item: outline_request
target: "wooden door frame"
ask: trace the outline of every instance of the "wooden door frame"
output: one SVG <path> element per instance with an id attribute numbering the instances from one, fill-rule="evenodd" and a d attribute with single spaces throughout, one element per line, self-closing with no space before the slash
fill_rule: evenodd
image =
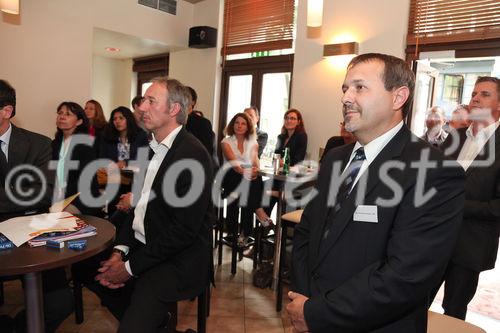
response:
<path id="1" fill-rule="evenodd" d="M 290 96 L 292 84 L 294 54 L 288 55 L 274 56 L 234 60 L 226 61 L 225 66 L 222 71 L 219 118 L 218 125 L 217 142 L 220 142 L 224 136 L 223 132 L 226 126 L 227 110 L 227 103 L 229 88 L 229 80 L 230 76 L 239 75 L 252 75 L 252 94 L 250 103 L 260 109 L 260 103 L 262 95 L 262 78 L 264 74 L 273 73 L 290 72 L 291 77 L 289 91 Z M 289 97 L 289 102 L 292 100 Z"/>

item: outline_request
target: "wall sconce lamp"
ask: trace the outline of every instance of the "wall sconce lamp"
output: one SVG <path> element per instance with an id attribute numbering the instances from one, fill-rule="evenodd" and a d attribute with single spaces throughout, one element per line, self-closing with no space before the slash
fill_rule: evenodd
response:
<path id="1" fill-rule="evenodd" d="M 0 0 L 0 10 L 6 13 L 11 14 L 18 15 L 19 13 L 19 0 Z"/>
<path id="2" fill-rule="evenodd" d="M 307 5 L 307 26 L 310 27 L 314 28 L 321 27 L 322 23 L 323 9 L 323 0 L 308 0 Z"/>
<path id="3" fill-rule="evenodd" d="M 359 44 L 356 42 L 347 42 L 349 43 L 329 44 L 324 45 L 323 56 L 326 57 L 332 56 L 347 55 L 357 55 L 358 53 L 358 48 Z"/>

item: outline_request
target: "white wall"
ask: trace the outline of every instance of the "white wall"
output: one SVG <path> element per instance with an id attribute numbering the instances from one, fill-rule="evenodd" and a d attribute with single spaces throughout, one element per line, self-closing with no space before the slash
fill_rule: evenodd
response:
<path id="1" fill-rule="evenodd" d="M 307 38 L 306 18 L 307 6 L 306 1 L 299 1 L 294 67 L 292 88 L 291 105 L 300 110 L 303 114 L 308 135 L 308 152 L 311 159 L 318 159 L 319 147 L 324 147 L 328 138 L 339 133 L 339 123 L 342 119 L 341 110 L 341 87 L 345 74 L 345 67 L 349 59 L 335 58 L 322 58 L 323 45 L 338 42 L 357 41 L 360 48 L 359 53 L 376 52 L 385 53 L 404 58 L 404 53 L 410 0 L 383 0 L 371 1 L 361 0 L 339 1 L 328 0 L 324 2 L 323 24 L 320 38 Z"/>
<path id="2" fill-rule="evenodd" d="M 107 120 L 112 110 L 119 106 L 124 106 L 130 108 L 131 99 L 136 95 L 131 96 L 132 86 L 132 78 L 133 74 L 132 69 L 133 61 L 130 59 L 123 60 L 107 58 L 99 56 L 93 56 L 93 64 L 92 89 L 91 98 L 100 102 L 102 106 Z"/>
<path id="3" fill-rule="evenodd" d="M 216 128 L 218 117 L 220 89 L 220 81 L 221 73 L 220 66 L 221 60 L 220 51 L 222 43 L 221 33 L 222 31 L 223 2 L 219 0 L 205 0 L 194 5 L 194 13 L 193 26 L 210 26 L 218 29 L 217 47 L 213 48 L 199 49 L 192 48 L 170 53 L 169 76 L 177 79 L 195 89 L 198 95 L 198 100 L 196 108 L 204 113 L 205 117 L 211 120 L 214 128 Z"/>
<path id="4" fill-rule="evenodd" d="M 14 119 L 16 124 L 52 137 L 55 130 L 55 109 L 62 100 L 72 100 L 79 103 L 83 103 L 92 97 L 92 35 L 94 26 L 162 42 L 175 48 L 187 46 L 188 29 L 192 24 L 194 5 L 179 0 L 176 16 L 138 5 L 136 0 L 22 0 L 20 18 L 13 19 L 6 14 L 0 15 L 0 43 L 1 47 L 0 66 L 0 78 L 8 80 L 17 91 L 18 112 Z"/>

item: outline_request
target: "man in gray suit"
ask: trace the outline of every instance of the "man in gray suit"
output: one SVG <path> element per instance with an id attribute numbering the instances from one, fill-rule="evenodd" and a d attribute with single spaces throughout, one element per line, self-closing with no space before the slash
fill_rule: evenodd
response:
<path id="1" fill-rule="evenodd" d="M 53 188 L 53 173 L 48 170 L 48 166 L 51 156 L 51 140 L 46 137 L 15 126 L 9 121 L 16 114 L 16 94 L 14 89 L 6 80 L 0 80 L 0 210 L 0 222 L 12 217 L 46 212 L 51 203 Z M 45 332 L 54 332 L 59 325 L 73 311 L 73 297 L 66 280 L 64 267 L 43 272 L 42 277 L 44 304 Z M 25 322 L 25 312 L 21 311 L 16 317 L 16 331 L 23 331 Z"/>
<path id="2" fill-rule="evenodd" d="M 48 169 L 48 164 L 51 157 L 51 139 L 15 126 L 9 120 L 16 115 L 16 98 L 15 91 L 6 81 L 0 79 L 0 184 L 0 222 L 10 217 L 45 211 L 50 205 L 53 188 L 53 178 Z M 21 187 L 17 189 L 16 180 L 22 175 L 25 179 L 20 183 Z M 29 180 L 26 175 L 33 176 L 33 180 Z M 8 185 L 4 184 L 10 174 Z M 16 173 L 14 168 L 23 168 Z M 38 174 L 32 169 L 36 169 L 42 173 Z"/>

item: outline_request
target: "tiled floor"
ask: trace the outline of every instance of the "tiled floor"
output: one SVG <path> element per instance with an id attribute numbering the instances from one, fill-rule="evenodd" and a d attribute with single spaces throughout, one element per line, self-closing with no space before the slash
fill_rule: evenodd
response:
<path id="1" fill-rule="evenodd" d="M 212 289 L 210 315 L 207 319 L 207 332 L 243 333 L 279 333 L 292 332 L 292 328 L 284 309 L 281 313 L 275 312 L 275 295 L 270 289 L 262 289 L 254 287 L 251 283 L 252 279 L 252 260 L 245 258 L 237 264 L 237 272 L 234 276 L 230 274 L 230 252 L 226 247 L 223 258 L 223 264 L 216 267 L 216 287 Z M 101 306 L 98 298 L 91 292 L 84 288 L 84 314 L 85 322 L 76 326 L 73 314 L 58 328 L 57 333 L 106 333 L 115 332 L 118 326 L 116 319 L 108 312 L 106 308 Z M 0 309 L 0 314 L 15 315 L 23 306 L 23 294 L 20 282 L 16 281 L 4 283 L 5 293 L 5 304 Z M 196 329 L 197 313 L 197 302 L 185 301 L 179 303 L 178 310 L 179 314 L 177 329 L 182 331 L 188 328 Z"/>
<path id="2" fill-rule="evenodd" d="M 270 289 L 262 289 L 254 287 L 251 283 L 252 275 L 252 260 L 245 258 L 237 264 L 237 272 L 234 276 L 230 274 L 230 252 L 226 247 L 222 266 L 216 266 L 216 288 L 212 288 L 212 295 L 210 313 L 207 322 L 207 332 L 242 333 L 264 332 L 269 333 L 287 333 L 292 332 L 291 324 L 284 310 L 280 313 L 275 312 L 275 295 Z M 101 306 L 98 297 L 84 288 L 84 313 L 85 321 L 80 325 L 75 324 L 73 314 L 58 329 L 57 333 L 108 333 L 116 331 L 118 323 L 105 307 Z M 15 315 L 23 306 L 23 293 L 20 282 L 16 281 L 4 283 L 5 293 L 5 303 L 0 309 L 0 314 Z M 179 303 L 178 330 L 184 330 L 188 328 L 196 329 L 197 302 L 185 301 Z M 468 310 L 467 321 L 483 328 L 489 333 L 500 333 L 500 321 Z M 439 302 L 435 302 L 430 310 L 442 313 Z M 287 302 L 285 296 L 284 307 Z"/>

